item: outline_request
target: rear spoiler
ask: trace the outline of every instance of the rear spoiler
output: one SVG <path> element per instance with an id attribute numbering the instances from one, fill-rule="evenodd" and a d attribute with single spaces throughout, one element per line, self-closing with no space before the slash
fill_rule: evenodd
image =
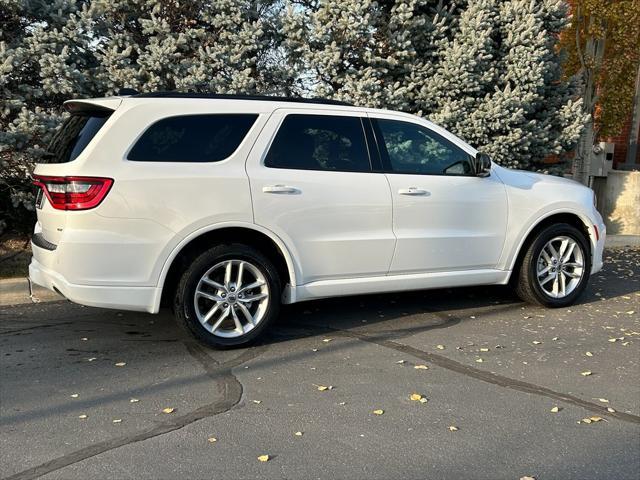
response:
<path id="1" fill-rule="evenodd" d="M 63 105 L 66 110 L 71 113 L 95 112 L 97 111 L 106 113 L 114 111 L 121 103 L 123 99 L 120 97 L 103 97 L 105 98 L 87 99 L 77 99 L 65 101 Z"/>

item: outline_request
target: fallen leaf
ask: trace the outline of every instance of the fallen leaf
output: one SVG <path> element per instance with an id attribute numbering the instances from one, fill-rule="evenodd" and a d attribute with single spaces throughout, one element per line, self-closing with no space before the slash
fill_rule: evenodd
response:
<path id="1" fill-rule="evenodd" d="M 614 343 L 618 341 L 618 339 L 616 338 L 611 338 L 607 340 L 610 341 L 608 342 Z"/>
<path id="2" fill-rule="evenodd" d="M 257 404 L 261 404 L 261 400 L 253 400 L 253 403 Z"/>
<path id="3" fill-rule="evenodd" d="M 616 410 L 610 407 L 607 407 L 607 411 L 610 413 L 615 413 L 616 411 Z"/>
<path id="4" fill-rule="evenodd" d="M 333 386 L 316 385 L 318 391 L 323 391 L 332 390 L 333 388 Z"/>
<path id="5" fill-rule="evenodd" d="M 542 343 L 543 342 L 538 341 L 535 341 L 531 342 L 535 345 L 538 345 Z"/>
<path id="6" fill-rule="evenodd" d="M 585 418 L 580 421 L 583 423 L 589 424 L 592 423 L 592 420 L 589 418 Z"/>
<path id="7" fill-rule="evenodd" d="M 424 397 L 423 397 L 419 399 L 419 402 L 424 404 L 425 403 L 429 402 L 428 401 L 428 399 Z"/>
<path id="8" fill-rule="evenodd" d="M 630 311 L 625 312 L 630 315 L 632 315 L 636 312 L 634 310 L 630 310 Z"/>
<path id="9" fill-rule="evenodd" d="M 346 405 L 346 402 L 339 402 L 339 405 L 343 406 Z"/>
<path id="10" fill-rule="evenodd" d="M 206 440 L 210 443 L 214 443 L 217 442 L 217 438 L 213 437 L 210 437 Z"/>
<path id="11" fill-rule="evenodd" d="M 591 415 L 590 420 L 594 422 L 598 422 L 602 420 L 602 418 L 598 416 L 592 416 Z"/>
<path id="12" fill-rule="evenodd" d="M 558 413 L 560 410 L 560 408 L 556 406 L 552 407 L 550 411 L 553 413 Z"/>
<path id="13" fill-rule="evenodd" d="M 421 365 L 416 365 L 415 364 L 414 369 L 423 370 L 428 370 L 428 366 L 427 366 L 423 364 L 419 364 Z"/>
<path id="14" fill-rule="evenodd" d="M 376 409 L 378 410 L 374 410 L 373 413 L 376 415 L 382 415 L 384 414 L 384 410 L 380 409 Z"/>
<path id="15" fill-rule="evenodd" d="M 603 403 L 609 403 L 609 400 L 605 398 L 599 398 L 598 400 Z"/>
<path id="16" fill-rule="evenodd" d="M 317 352 L 319 350 L 315 348 L 311 350 L 314 352 Z"/>
<path id="17" fill-rule="evenodd" d="M 270 460 L 270 456 L 268 455 L 262 455 L 258 457 L 258 460 L 261 462 L 268 462 Z"/>
<path id="18" fill-rule="evenodd" d="M 556 341 L 560 338 L 558 337 L 553 337 L 552 340 L 554 341 Z"/>
<path id="19" fill-rule="evenodd" d="M 588 350 L 585 354 L 586 356 L 591 357 L 593 356 L 593 353 L 589 351 Z"/>
<path id="20" fill-rule="evenodd" d="M 406 363 L 406 360 L 400 360 L 395 363 L 399 364 L 403 364 Z"/>
<path id="21" fill-rule="evenodd" d="M 92 358 L 88 358 L 87 361 L 90 362 L 94 361 L 98 358 L 94 357 L 90 357 Z"/>
<path id="22" fill-rule="evenodd" d="M 480 351 L 483 352 L 488 352 L 489 350 L 489 348 L 480 348 Z"/>
<path id="23" fill-rule="evenodd" d="M 440 350 L 444 350 L 445 348 L 445 346 L 440 344 L 435 347 Z"/>
<path id="24" fill-rule="evenodd" d="M 116 419 L 112 420 L 112 423 L 121 423 L 122 421 L 122 419 Z"/>
<path id="25" fill-rule="evenodd" d="M 415 393 L 414 393 L 410 395 L 410 400 L 415 401 L 419 401 L 423 398 L 422 395 Z"/>
<path id="26" fill-rule="evenodd" d="M 116 365 L 114 366 L 121 367 L 122 367 L 126 365 L 126 362 L 119 362 L 114 364 Z"/>
<path id="27" fill-rule="evenodd" d="M 582 374 L 580 375 L 584 376 L 588 376 L 592 375 L 592 372 L 590 371 L 585 371 L 580 373 Z"/>
<path id="28" fill-rule="evenodd" d="M 75 393 L 70 395 L 72 398 L 78 398 L 79 394 Z"/>
<path id="29" fill-rule="evenodd" d="M 478 363 L 483 363 L 483 359 L 482 358 L 478 358 L 474 361 Z"/>
<path id="30" fill-rule="evenodd" d="M 303 432 L 299 431 L 298 431 L 293 434 L 296 436 L 303 436 Z"/>
<path id="31" fill-rule="evenodd" d="M 135 398 L 131 398 L 130 401 L 130 403 L 135 403 L 139 402 L 139 399 Z"/>
<path id="32" fill-rule="evenodd" d="M 77 417 L 80 419 L 86 419 L 88 416 L 86 414 L 82 414 Z"/>
<path id="33" fill-rule="evenodd" d="M 330 338 L 326 338 L 322 340 L 324 343 L 327 343 L 333 340 Z"/>
<path id="34" fill-rule="evenodd" d="M 448 427 L 449 431 L 450 431 L 454 432 L 459 430 L 458 427 L 454 426 L 450 426 Z"/>
<path id="35" fill-rule="evenodd" d="M 81 341 L 88 341 L 88 338 L 87 337 L 83 337 L 82 336 Z"/>
<path id="36" fill-rule="evenodd" d="M 523 476 L 525 477 L 521 477 L 520 480 L 536 480 L 536 478 L 535 477 L 527 476 Z"/>
<path id="37" fill-rule="evenodd" d="M 170 414 L 174 412 L 175 410 L 175 408 L 169 407 L 162 409 L 162 412 L 166 414 Z"/>

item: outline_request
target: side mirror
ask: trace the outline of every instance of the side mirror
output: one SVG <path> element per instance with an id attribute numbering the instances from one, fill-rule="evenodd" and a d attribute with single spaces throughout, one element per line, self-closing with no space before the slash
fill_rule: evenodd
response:
<path id="1" fill-rule="evenodd" d="M 481 177 L 486 177 L 490 176 L 491 166 L 491 159 L 486 153 L 478 152 L 475 157 L 474 164 L 476 176 Z"/>

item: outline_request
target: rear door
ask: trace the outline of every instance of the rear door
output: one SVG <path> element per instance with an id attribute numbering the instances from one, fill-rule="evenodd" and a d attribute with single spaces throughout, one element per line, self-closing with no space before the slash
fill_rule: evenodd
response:
<path id="1" fill-rule="evenodd" d="M 390 184 L 393 201 L 393 229 L 398 241 L 389 274 L 396 274 L 495 268 L 502 251 L 507 227 L 507 198 L 504 186 L 495 174 L 484 178 L 474 175 L 471 150 L 446 132 L 407 118 L 384 114 L 376 114 L 371 118 L 385 171 Z"/>
<path id="2" fill-rule="evenodd" d="M 320 280 L 381 275 L 387 274 L 393 253 L 395 238 L 392 231 L 392 207 L 389 186 L 384 174 L 372 173 L 367 139 L 364 132 L 363 121 L 358 112 L 316 110 L 281 109 L 274 112 L 253 149 L 246 166 L 250 179 L 255 222 L 277 234 L 287 245 L 296 261 L 297 284 L 302 284 Z"/>
<path id="3" fill-rule="evenodd" d="M 60 128 L 54 135 L 43 158 L 39 160 L 35 173 L 55 177 L 63 176 L 68 174 L 65 164 L 73 161 L 80 155 L 109 118 L 113 111 L 110 109 L 87 105 L 84 109 L 79 110 L 73 113 L 65 120 Z M 39 188 L 36 195 L 36 210 L 38 222 L 37 229 L 41 231 L 45 240 L 54 244 L 58 244 L 65 227 L 67 214 L 65 210 L 54 209 L 41 188 Z"/>

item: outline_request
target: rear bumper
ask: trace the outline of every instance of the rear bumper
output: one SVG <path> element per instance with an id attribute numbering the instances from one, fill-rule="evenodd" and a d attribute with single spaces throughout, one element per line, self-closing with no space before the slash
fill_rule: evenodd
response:
<path id="1" fill-rule="evenodd" d="M 160 304 L 157 300 L 161 292 L 157 287 L 96 286 L 71 284 L 63 276 L 39 263 L 34 256 L 29 267 L 29 277 L 32 282 L 43 287 L 61 294 L 69 300 L 75 303 L 94 307 L 118 309 L 157 313 L 155 305 Z M 34 251 L 41 248 L 32 244 Z"/>

